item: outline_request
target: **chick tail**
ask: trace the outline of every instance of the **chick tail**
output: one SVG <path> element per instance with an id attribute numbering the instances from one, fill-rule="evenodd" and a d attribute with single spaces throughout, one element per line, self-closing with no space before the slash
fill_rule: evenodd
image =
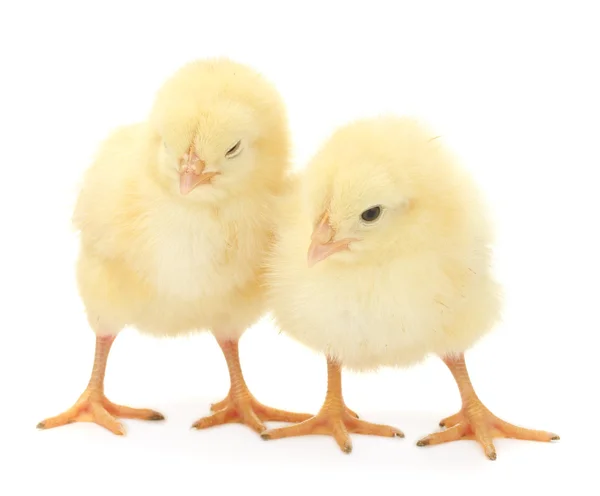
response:
<path id="1" fill-rule="evenodd" d="M 48 429 L 76 422 L 90 422 L 95 423 L 118 435 L 125 435 L 125 428 L 115 419 L 119 417 L 148 420 L 163 420 L 164 416 L 156 411 L 145 409 L 138 409 L 117 405 L 109 401 L 104 394 L 104 380 L 107 361 L 110 350 L 116 336 L 96 336 L 96 342 L 95 355 L 92 373 L 88 385 L 83 393 L 72 407 L 61 414 L 44 420 L 37 425 L 37 429 Z"/>
<path id="2" fill-rule="evenodd" d="M 349 433 L 390 437 L 405 437 L 400 430 L 390 426 L 371 423 L 358 419 L 357 415 L 346 407 L 342 396 L 341 373 L 341 366 L 329 357 L 327 360 L 328 374 L 327 392 L 324 404 L 318 414 L 303 422 L 293 426 L 270 430 L 263 432 L 261 437 L 266 440 L 278 439 L 297 436 L 322 434 L 331 435 L 344 453 L 349 453 L 353 450 Z"/>
<path id="3" fill-rule="evenodd" d="M 444 419 L 439 424 L 447 430 L 432 434 L 423 438 L 417 442 L 418 446 L 434 445 L 463 439 L 476 440 L 482 447 L 487 457 L 491 460 L 495 460 L 497 456 L 493 442 L 493 438 L 507 438 L 545 442 L 560 440 L 559 436 L 553 433 L 543 431 L 526 429 L 506 422 L 498 418 L 487 409 L 475 393 L 467 371 L 464 355 L 460 354 L 456 356 L 449 356 L 443 359 L 453 375 L 458 386 L 462 401 L 462 409 L 458 413 Z"/>
<path id="4" fill-rule="evenodd" d="M 203 429 L 228 423 L 242 423 L 259 433 L 263 432 L 266 428 L 263 423 L 267 421 L 288 422 L 302 422 L 312 416 L 304 413 L 294 413 L 269 407 L 258 402 L 250 392 L 245 382 L 241 368 L 239 357 L 238 341 L 234 340 L 218 341 L 227 363 L 230 377 L 230 391 L 225 399 L 212 405 L 211 409 L 215 414 L 202 418 L 193 424 L 192 428 Z"/>

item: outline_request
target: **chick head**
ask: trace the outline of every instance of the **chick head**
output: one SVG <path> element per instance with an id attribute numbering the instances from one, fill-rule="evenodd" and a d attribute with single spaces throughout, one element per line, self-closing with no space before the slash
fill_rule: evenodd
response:
<path id="1" fill-rule="evenodd" d="M 455 162 L 449 151 L 442 147 L 437 137 L 416 120 L 403 117 L 384 116 L 359 120 L 339 128 L 313 157 L 306 169 L 303 184 L 304 211 L 310 221 L 313 230 L 308 253 L 309 267 L 328 258 L 328 264 L 378 264 L 394 257 L 443 248 L 445 243 L 454 243 L 462 234 L 469 235 L 464 222 L 478 213 L 471 214 L 465 210 L 476 191 L 462 171 L 454 166 Z M 479 207 L 479 203 L 473 203 L 475 211 Z"/>
<path id="2" fill-rule="evenodd" d="M 149 121 L 158 145 L 158 179 L 166 189 L 176 195 L 182 195 L 193 201 L 213 202 L 237 195 L 242 190 L 269 188 L 281 182 L 288 164 L 289 144 L 287 120 L 284 104 L 277 90 L 257 72 L 246 66 L 224 58 L 194 61 L 180 68 L 158 91 Z"/>

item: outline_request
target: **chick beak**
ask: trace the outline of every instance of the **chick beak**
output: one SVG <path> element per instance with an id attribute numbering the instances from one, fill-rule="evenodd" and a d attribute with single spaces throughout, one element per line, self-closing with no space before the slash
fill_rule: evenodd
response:
<path id="1" fill-rule="evenodd" d="M 354 239 L 343 239 L 336 241 L 333 240 L 335 233 L 329 222 L 329 217 L 326 212 L 321 218 L 318 225 L 315 227 L 311 237 L 311 243 L 308 252 L 308 266 L 311 267 L 317 263 L 324 260 L 333 254 L 349 248 L 349 244 Z"/>
<path id="2" fill-rule="evenodd" d="M 212 178 L 218 174 L 217 172 L 203 172 L 206 166 L 205 162 L 198 157 L 195 152 L 191 151 L 184 155 L 180 171 L 180 193 L 185 196 L 201 184 L 207 184 L 211 182 Z"/>

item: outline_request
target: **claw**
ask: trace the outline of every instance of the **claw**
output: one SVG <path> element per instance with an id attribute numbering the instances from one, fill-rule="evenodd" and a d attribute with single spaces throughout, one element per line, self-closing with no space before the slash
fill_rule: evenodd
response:
<path id="1" fill-rule="evenodd" d="M 152 421 L 158 421 L 165 420 L 165 416 L 159 413 L 154 413 L 156 414 L 152 414 L 149 418 L 148 416 L 147 420 Z"/>

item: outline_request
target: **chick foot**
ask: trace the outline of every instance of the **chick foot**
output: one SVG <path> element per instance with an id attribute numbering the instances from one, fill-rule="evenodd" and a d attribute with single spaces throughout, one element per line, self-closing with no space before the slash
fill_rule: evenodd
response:
<path id="1" fill-rule="evenodd" d="M 229 405 L 231 401 L 229 395 L 223 400 L 215 403 L 210 406 L 211 411 L 216 412 L 225 408 Z M 355 412 L 346 406 L 345 408 L 347 413 L 351 416 L 358 419 L 359 415 Z M 300 422 L 307 419 L 301 419 L 299 420 L 283 420 L 286 422 Z M 269 408 L 264 406 L 263 406 L 263 408 Z M 309 418 L 313 416 L 308 415 Z M 298 415 L 297 413 L 292 415 Z M 299 414 L 303 416 L 305 414 Z M 279 411 L 281 410 L 276 410 Z"/>
<path id="2" fill-rule="evenodd" d="M 507 438 L 547 442 L 560 439 L 558 435 L 549 432 L 527 429 L 511 424 L 500 419 L 490 412 L 478 399 L 453 416 L 450 423 L 446 418 L 442 421 L 447 430 L 429 435 L 418 441 L 417 446 L 434 445 L 464 439 L 478 441 L 483 448 L 486 455 L 492 460 L 496 459 L 496 450 L 492 442 L 493 438 Z"/>
<path id="3" fill-rule="evenodd" d="M 439 444 L 459 440 L 476 440 L 482 447 L 487 457 L 491 460 L 495 460 L 497 456 L 493 442 L 493 438 L 506 438 L 544 442 L 559 440 L 559 436 L 550 432 L 527 429 L 506 422 L 497 417 L 487 409 L 476 395 L 469 378 L 463 355 L 458 358 L 448 358 L 444 360 L 454 376 L 461 394 L 463 405 L 461 411 L 449 417 L 443 419 L 439 424 L 447 430 L 426 436 L 417 442 L 418 447 Z"/>
<path id="4" fill-rule="evenodd" d="M 390 426 L 371 423 L 358 419 L 343 408 L 337 409 L 326 404 L 317 415 L 297 425 L 264 431 L 260 436 L 265 440 L 272 440 L 307 435 L 331 435 L 335 440 L 342 451 L 350 454 L 352 450 L 352 443 L 350 437 L 350 433 L 387 437 L 404 437 L 402 431 Z"/>
<path id="5" fill-rule="evenodd" d="M 108 400 L 101 391 L 91 389 L 87 389 L 78 400 L 75 405 L 60 415 L 46 419 L 37 425 L 37 429 L 48 429 L 76 422 L 93 422 L 107 429 L 117 435 L 125 435 L 125 428 L 115 418 L 141 419 L 153 421 L 164 420 L 164 416 L 158 412 L 148 409 L 136 409 L 125 406 L 117 405 Z"/>
<path id="6" fill-rule="evenodd" d="M 237 341 L 220 341 L 219 344 L 223 351 L 229 370 L 231 384 L 229 393 L 225 399 L 212 405 L 211 409 L 214 413 L 195 422 L 191 427 L 197 429 L 204 429 L 230 423 L 242 423 L 259 433 L 267 429 L 263 423 L 269 421 L 297 423 L 310 418 L 311 414 L 289 412 L 266 406 L 259 402 L 250 392 L 245 382 L 241 368 Z"/>
<path id="7" fill-rule="evenodd" d="M 204 429 L 215 426 L 231 423 L 242 423 L 259 433 L 263 432 L 266 428 L 263 422 L 273 421 L 278 422 L 301 422 L 311 417 L 309 414 L 297 413 L 281 410 L 264 405 L 254 398 L 248 390 L 232 396 L 231 392 L 226 399 L 212 406 L 211 409 L 216 412 L 212 415 L 202 418 L 191 426 L 196 429 Z M 217 410 L 213 408 L 217 405 L 223 407 Z"/>
<path id="8" fill-rule="evenodd" d="M 103 385 L 108 355 L 115 336 L 97 336 L 94 363 L 90 380 L 85 391 L 71 408 L 57 416 L 45 419 L 37 425 L 37 429 L 49 429 L 76 422 L 93 422 L 107 429 L 117 435 L 125 435 L 125 429 L 115 418 L 141 419 L 155 421 L 164 419 L 163 415 L 153 410 L 132 408 L 115 404 L 109 401 L 104 394 Z"/>
<path id="9" fill-rule="evenodd" d="M 352 443 L 350 437 L 350 433 L 388 437 L 404 437 L 402 431 L 391 426 L 371 423 L 358 419 L 356 414 L 346 407 L 343 400 L 341 386 L 341 371 L 339 365 L 328 359 L 328 385 L 326 398 L 323 406 L 318 414 L 303 422 L 293 426 L 269 430 L 262 433 L 261 437 L 265 440 L 272 440 L 307 435 L 331 435 L 335 440 L 342 451 L 350 454 L 352 450 Z"/>

